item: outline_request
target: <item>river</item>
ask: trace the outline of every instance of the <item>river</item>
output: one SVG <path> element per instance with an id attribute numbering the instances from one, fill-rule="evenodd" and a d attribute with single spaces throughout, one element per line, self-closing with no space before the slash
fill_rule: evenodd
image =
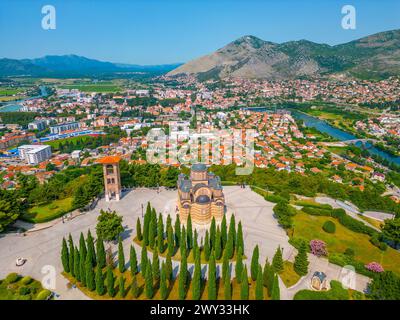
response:
<path id="1" fill-rule="evenodd" d="M 13 101 L 2 106 L 0 106 L 0 112 L 8 112 L 19 111 L 22 107 L 22 103 L 25 101 L 38 98 L 44 97 L 48 95 L 48 94 L 47 90 L 45 86 L 41 86 L 39 87 L 40 91 L 40 95 L 31 97 L 25 99 L 14 101 Z"/>
<path id="2" fill-rule="evenodd" d="M 341 141 L 352 140 L 358 139 L 357 137 L 349 133 L 334 127 L 325 121 L 298 111 L 288 108 L 294 118 L 302 120 L 307 127 L 312 127 L 317 129 L 318 131 L 329 134 L 331 136 Z M 367 144 L 367 149 L 371 154 L 379 156 L 385 159 L 394 164 L 400 165 L 400 157 L 397 157 L 371 146 L 372 145 Z M 245 108 L 249 110 L 260 111 L 272 111 L 271 108 L 265 107 L 261 107 L 257 108 Z M 358 141 L 355 145 L 362 148 L 362 143 Z"/>

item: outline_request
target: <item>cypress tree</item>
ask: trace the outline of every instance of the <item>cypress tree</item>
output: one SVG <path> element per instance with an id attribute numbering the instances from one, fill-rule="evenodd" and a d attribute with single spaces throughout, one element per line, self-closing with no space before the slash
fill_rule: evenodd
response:
<path id="1" fill-rule="evenodd" d="M 187 250 L 186 235 L 186 231 L 184 225 L 182 228 L 180 240 L 180 249 L 181 257 L 186 256 L 187 254 Z"/>
<path id="2" fill-rule="evenodd" d="M 102 239 L 98 238 L 96 243 L 97 259 L 97 266 L 101 268 L 101 269 L 105 267 L 106 265 L 106 254 L 103 241 Z"/>
<path id="3" fill-rule="evenodd" d="M 241 283 L 241 279 L 243 272 L 244 267 L 243 262 L 242 249 L 239 249 L 239 251 L 236 257 L 235 272 L 235 277 L 237 282 L 240 283 Z"/>
<path id="4" fill-rule="evenodd" d="M 142 241 L 143 239 L 142 231 L 141 229 L 141 225 L 139 217 L 137 218 L 136 227 L 136 234 L 138 241 Z"/>
<path id="5" fill-rule="evenodd" d="M 76 280 L 80 282 L 81 281 L 80 270 L 80 256 L 79 251 L 76 247 L 74 250 L 74 271 Z"/>
<path id="6" fill-rule="evenodd" d="M 106 281 L 107 283 L 107 292 L 110 297 L 114 297 L 115 293 L 114 282 L 114 275 L 112 270 L 110 266 L 108 266 L 107 269 Z"/>
<path id="7" fill-rule="evenodd" d="M 229 272 L 229 278 L 230 276 L 230 270 L 229 261 L 226 253 L 225 252 L 223 256 L 222 273 L 222 279 L 225 279 L 225 277 Z"/>
<path id="8" fill-rule="evenodd" d="M 211 300 L 216 300 L 217 296 L 216 279 L 216 265 L 215 261 L 214 254 L 215 253 L 211 252 L 208 270 L 208 299 Z"/>
<path id="9" fill-rule="evenodd" d="M 248 278 L 247 267 L 245 264 L 241 278 L 241 285 L 240 294 L 241 300 L 248 300 L 249 298 L 249 289 Z"/>
<path id="10" fill-rule="evenodd" d="M 307 255 L 307 246 L 305 242 L 306 241 L 302 241 L 297 255 L 296 255 L 294 263 L 294 269 L 297 274 L 301 276 L 303 276 L 307 275 L 308 271 L 308 267 L 309 263 Z"/>
<path id="11" fill-rule="evenodd" d="M 89 255 L 91 260 L 92 266 L 95 266 L 97 261 L 96 256 L 95 248 L 94 245 L 94 241 L 92 236 L 90 230 L 88 230 L 87 239 L 87 247 L 88 255 Z"/>
<path id="12" fill-rule="evenodd" d="M 143 241 L 146 247 L 149 243 L 149 228 L 151 216 L 151 210 L 150 203 L 148 202 L 145 215 L 144 217 L 143 236 Z"/>
<path id="13" fill-rule="evenodd" d="M 160 284 L 160 296 L 162 300 L 165 300 L 167 297 L 168 292 L 167 285 L 166 267 L 164 261 L 161 266 Z"/>
<path id="14" fill-rule="evenodd" d="M 171 281 L 173 276 L 173 271 L 171 257 L 168 252 L 167 255 L 165 263 L 166 271 L 166 275 L 168 280 Z"/>
<path id="15" fill-rule="evenodd" d="M 216 222 L 214 217 L 213 217 L 211 222 L 210 231 L 210 245 L 211 249 L 215 249 L 216 227 Z"/>
<path id="16" fill-rule="evenodd" d="M 232 243 L 232 255 L 229 257 L 232 258 L 235 249 L 236 237 L 236 231 L 235 222 L 235 218 L 234 214 L 232 214 L 230 219 L 230 223 L 228 233 L 228 239 L 230 236 Z"/>
<path id="17" fill-rule="evenodd" d="M 149 247 L 153 249 L 155 245 L 155 239 L 156 235 L 155 228 L 154 224 L 156 223 L 154 219 L 153 218 L 150 220 L 149 231 Z"/>
<path id="18" fill-rule="evenodd" d="M 137 298 L 138 297 L 140 292 L 139 289 L 137 281 L 137 275 L 135 275 L 137 274 L 133 275 L 132 279 L 131 288 L 131 292 L 134 298 Z"/>
<path id="19" fill-rule="evenodd" d="M 146 264 L 145 283 L 145 294 L 148 299 L 151 299 L 153 296 L 153 279 L 152 270 L 152 266 L 150 261 L 149 260 Z"/>
<path id="20" fill-rule="evenodd" d="M 80 281 L 83 286 L 86 286 L 86 267 L 85 263 L 86 261 L 85 256 L 81 254 L 80 257 L 80 264 L 79 269 L 80 277 Z"/>
<path id="21" fill-rule="evenodd" d="M 83 234 L 83 233 L 80 234 L 80 238 L 79 242 L 80 246 L 78 247 L 80 247 L 79 252 L 80 252 L 81 260 L 86 261 L 86 258 L 87 252 L 85 240 Z"/>
<path id="22" fill-rule="evenodd" d="M 273 258 L 272 262 L 272 266 L 275 273 L 279 273 L 282 272 L 284 268 L 283 265 L 282 251 L 279 245 L 278 247 Z"/>
<path id="23" fill-rule="evenodd" d="M 233 256 L 234 252 L 234 235 L 233 237 L 232 233 L 228 233 L 227 245 L 226 246 L 225 250 L 227 251 L 227 255 L 230 260 Z"/>
<path id="24" fill-rule="evenodd" d="M 135 249 L 133 245 L 131 245 L 130 248 L 130 270 L 132 277 L 134 274 L 135 276 L 138 271 L 137 257 Z"/>
<path id="25" fill-rule="evenodd" d="M 180 268 L 179 278 L 178 287 L 179 300 L 184 300 L 186 295 L 186 291 L 187 275 L 187 261 L 186 257 L 182 257 Z"/>
<path id="26" fill-rule="evenodd" d="M 121 274 L 119 277 L 119 296 L 122 298 L 126 297 L 125 296 L 125 280 L 123 275 Z"/>
<path id="27" fill-rule="evenodd" d="M 143 243 L 141 254 L 141 263 L 140 267 L 142 274 L 143 278 L 145 276 L 146 272 L 146 266 L 148 258 L 147 255 L 147 249 L 145 245 Z"/>
<path id="28" fill-rule="evenodd" d="M 231 280 L 229 274 L 228 276 L 228 272 L 225 276 L 224 281 L 224 299 L 227 300 L 231 300 L 232 298 Z"/>
<path id="29" fill-rule="evenodd" d="M 86 258 L 85 264 L 86 278 L 86 287 L 91 291 L 95 290 L 96 287 L 95 282 L 95 275 L 93 269 L 91 257 L 92 256 L 88 254 Z"/>
<path id="30" fill-rule="evenodd" d="M 70 251 L 72 247 L 73 248 L 75 247 L 71 234 L 69 234 L 68 242 L 69 248 Z"/>
<path id="31" fill-rule="evenodd" d="M 161 212 L 159 215 L 157 230 L 157 241 L 158 251 L 161 253 L 165 252 L 164 251 L 164 229 L 162 217 Z"/>
<path id="32" fill-rule="evenodd" d="M 271 300 L 280 300 L 280 291 L 278 277 L 275 273 L 272 289 Z"/>
<path id="33" fill-rule="evenodd" d="M 240 247 L 242 250 L 243 253 L 244 251 L 244 245 L 243 234 L 241 221 L 239 221 L 237 233 L 236 242 L 236 252 L 238 252 Z"/>
<path id="34" fill-rule="evenodd" d="M 251 277 L 254 282 L 257 278 L 258 269 L 259 265 L 259 248 L 257 244 L 256 246 L 253 250 L 253 252 L 251 262 Z"/>
<path id="35" fill-rule="evenodd" d="M 153 260 L 152 265 L 153 271 L 152 269 L 153 279 L 156 281 L 158 281 L 160 277 L 160 266 L 158 253 L 157 248 L 156 246 L 155 249 L 153 253 Z"/>
<path id="36" fill-rule="evenodd" d="M 193 244 L 193 251 L 194 253 L 197 249 L 198 251 L 198 234 L 196 229 L 194 229 Z"/>
<path id="37" fill-rule="evenodd" d="M 180 243 L 181 230 L 180 221 L 179 215 L 176 216 L 174 231 L 175 229 L 175 246 L 178 247 L 179 247 Z"/>
<path id="38" fill-rule="evenodd" d="M 204 256 L 206 261 L 209 261 L 210 253 L 210 247 L 209 234 L 207 229 L 206 232 L 204 243 L 204 248 L 203 246 L 204 252 Z"/>
<path id="39" fill-rule="evenodd" d="M 74 251 L 75 246 L 72 238 L 71 234 L 69 234 L 68 245 L 69 245 L 68 252 L 68 264 L 69 272 L 74 272 L 74 256 L 72 256 L 72 262 L 71 259 L 71 253 L 75 252 Z"/>
<path id="40" fill-rule="evenodd" d="M 119 238 L 118 243 L 118 265 L 120 273 L 123 273 L 125 270 L 125 258 L 122 244 L 122 240 L 120 236 Z"/>
<path id="41" fill-rule="evenodd" d="M 61 257 L 63 268 L 66 273 L 70 272 L 69 259 L 70 252 L 69 254 L 68 250 L 67 243 L 64 237 L 62 241 Z M 73 248 L 71 249 L 72 253 L 71 254 L 73 254 L 73 250 L 74 250 Z"/>
<path id="42" fill-rule="evenodd" d="M 152 215 L 151 219 L 153 222 L 152 226 L 153 230 L 153 233 L 156 238 L 157 234 L 157 214 L 155 209 L 153 207 L 152 211 Z"/>
<path id="43" fill-rule="evenodd" d="M 200 300 L 201 294 L 201 268 L 200 259 L 198 256 L 198 254 L 196 254 L 194 270 L 193 276 L 192 287 L 192 299 L 195 300 Z"/>
<path id="44" fill-rule="evenodd" d="M 274 277 L 274 272 L 271 265 L 268 260 L 267 258 L 264 266 L 263 277 L 263 285 L 268 289 L 268 293 L 271 297 Z"/>
<path id="45" fill-rule="evenodd" d="M 187 220 L 187 247 L 189 250 L 193 248 L 193 234 L 192 221 L 190 213 Z"/>
<path id="46" fill-rule="evenodd" d="M 172 256 L 174 253 L 175 244 L 174 239 L 173 230 L 171 225 L 167 226 L 167 238 L 168 254 Z"/>
<path id="47" fill-rule="evenodd" d="M 222 249 L 224 249 L 226 245 L 227 241 L 227 229 L 226 216 L 224 213 L 223 218 L 221 224 L 221 241 Z"/>
<path id="48" fill-rule="evenodd" d="M 263 278 L 262 269 L 260 265 L 259 264 L 258 269 L 256 283 L 255 295 L 255 299 L 258 300 L 262 300 L 264 299 L 263 284 Z"/>
<path id="49" fill-rule="evenodd" d="M 216 260 L 220 260 L 221 258 L 222 253 L 221 242 L 221 235 L 220 230 L 218 225 L 215 238 L 215 243 L 214 248 L 215 256 Z"/>
<path id="50" fill-rule="evenodd" d="M 102 270 L 99 266 L 97 266 L 96 271 L 96 276 L 95 280 L 96 284 L 96 290 L 97 294 L 101 296 L 104 295 L 105 291 L 104 280 Z"/>

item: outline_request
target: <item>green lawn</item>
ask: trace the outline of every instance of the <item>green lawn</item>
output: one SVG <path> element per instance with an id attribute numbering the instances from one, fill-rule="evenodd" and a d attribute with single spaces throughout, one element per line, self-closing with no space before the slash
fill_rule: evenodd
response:
<path id="1" fill-rule="evenodd" d="M 300 211 L 293 217 L 294 225 L 293 232 L 291 236 L 295 238 L 302 238 L 307 240 L 308 242 L 313 239 L 319 239 L 326 242 L 328 253 L 343 253 L 348 248 L 352 248 L 355 253 L 355 259 L 365 264 L 375 261 L 381 264 L 385 270 L 391 270 L 400 275 L 400 253 L 389 247 L 386 251 L 382 251 L 378 248 L 371 244 L 369 236 L 364 234 L 354 232 L 339 224 L 339 222 L 335 219 L 330 217 L 314 216 L 306 214 Z M 330 234 L 323 231 L 322 226 L 328 219 L 336 224 L 336 231 L 334 234 Z"/>
<path id="2" fill-rule="evenodd" d="M 24 277 L 18 276 L 14 274 L 11 274 L 5 278 L 7 279 L 0 280 L 0 300 L 33 300 L 37 299 L 38 294 L 43 290 L 43 288 L 40 282 L 29 277 Z"/>
<path id="3" fill-rule="evenodd" d="M 64 85 L 60 86 L 60 88 L 65 89 L 77 89 L 83 92 L 97 92 L 102 93 L 117 92 L 123 90 L 119 86 L 112 84 L 109 83 L 105 84 L 80 84 Z"/>
<path id="4" fill-rule="evenodd" d="M 339 281 L 330 281 L 331 289 L 327 291 L 300 290 L 300 291 L 296 293 L 293 299 L 296 300 L 350 300 L 362 300 L 366 298 L 361 292 L 357 292 L 353 290 L 349 289 L 344 289 Z"/>
<path id="5" fill-rule="evenodd" d="M 287 288 L 288 288 L 294 285 L 299 281 L 300 277 L 294 270 L 293 267 L 293 263 L 292 263 L 288 261 L 284 261 L 284 269 L 279 275 L 281 279 L 284 283 Z"/>
<path id="6" fill-rule="evenodd" d="M 22 218 L 30 222 L 37 223 L 46 222 L 54 219 L 59 217 L 65 213 L 69 212 L 72 208 L 72 203 L 73 197 L 63 199 L 54 201 L 50 203 L 45 205 L 32 207 L 28 211 Z"/>
<path id="7" fill-rule="evenodd" d="M 1 89 L 0 90 L 0 96 L 5 96 L 17 94 L 24 91 L 24 90 L 19 89 L 7 88 L 3 88 Z"/>
<path id="8" fill-rule="evenodd" d="M 60 143 L 64 143 L 68 141 L 70 143 L 76 143 L 76 141 L 84 141 L 92 137 L 90 136 L 75 136 L 77 137 L 73 137 L 64 139 L 55 140 L 46 142 L 44 143 L 51 146 L 53 150 L 58 150 Z"/>

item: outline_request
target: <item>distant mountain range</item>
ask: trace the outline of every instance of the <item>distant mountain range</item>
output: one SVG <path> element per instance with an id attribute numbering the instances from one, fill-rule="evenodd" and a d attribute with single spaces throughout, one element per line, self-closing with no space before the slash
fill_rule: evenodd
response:
<path id="1" fill-rule="evenodd" d="M 154 74 L 163 74 L 179 66 L 181 64 L 155 65 L 150 65 L 146 66 L 105 62 L 75 55 L 51 55 L 35 59 L 20 59 L 22 60 L 4 58 L 0 60 L 0 76 L 44 76 L 48 77 L 53 76 L 59 77 L 72 76 L 94 76 L 103 74 L 139 72 Z"/>
<path id="2" fill-rule="evenodd" d="M 280 44 L 266 41 L 250 35 L 242 37 L 220 49 L 208 55 L 199 58 L 182 65 L 171 71 L 167 75 L 174 76 L 182 74 L 191 74 L 202 80 L 232 77 L 267 79 L 286 79 L 327 76 L 332 77 L 352 77 L 366 79 L 380 79 L 395 75 L 400 75 L 400 30 L 391 30 L 393 31 L 382 32 L 343 44 L 332 46 L 325 44 L 320 44 L 305 40 L 287 42 Z"/>

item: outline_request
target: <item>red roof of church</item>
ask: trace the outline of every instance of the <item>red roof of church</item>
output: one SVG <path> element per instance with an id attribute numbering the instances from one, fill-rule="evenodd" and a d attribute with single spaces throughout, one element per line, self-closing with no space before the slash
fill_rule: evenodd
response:
<path id="1" fill-rule="evenodd" d="M 107 156 L 105 157 L 104 157 L 98 160 L 99 163 L 106 164 L 110 164 L 119 163 L 121 159 L 119 156 Z"/>

